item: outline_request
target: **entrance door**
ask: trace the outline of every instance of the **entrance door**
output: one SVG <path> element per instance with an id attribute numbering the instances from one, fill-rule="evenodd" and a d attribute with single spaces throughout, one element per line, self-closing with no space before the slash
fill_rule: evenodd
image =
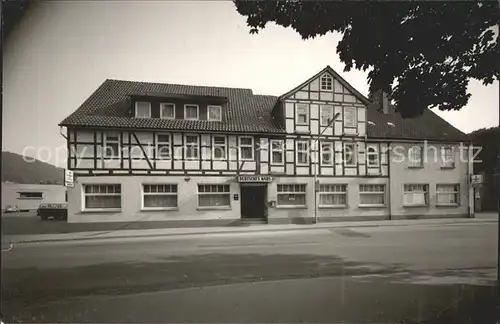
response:
<path id="1" fill-rule="evenodd" d="M 267 211 L 266 207 L 267 185 L 241 185 L 241 212 L 242 218 L 251 219 L 265 219 Z"/>

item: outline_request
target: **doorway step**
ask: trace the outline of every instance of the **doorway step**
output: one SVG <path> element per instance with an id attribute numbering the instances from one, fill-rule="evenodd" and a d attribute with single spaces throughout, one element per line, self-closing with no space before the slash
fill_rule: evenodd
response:
<path id="1" fill-rule="evenodd" d="M 241 221 L 242 224 L 247 225 L 248 225 L 267 224 L 267 220 L 264 218 L 250 218 L 252 219 L 246 218 L 248 219 L 243 218 Z"/>

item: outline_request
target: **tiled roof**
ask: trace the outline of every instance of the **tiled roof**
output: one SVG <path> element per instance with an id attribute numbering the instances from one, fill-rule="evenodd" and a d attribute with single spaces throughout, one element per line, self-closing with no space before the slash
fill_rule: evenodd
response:
<path id="1" fill-rule="evenodd" d="M 271 112 L 277 102 L 278 98 L 274 96 L 254 95 L 250 89 L 199 86 L 138 82 L 115 80 L 108 79 L 72 114 L 60 123 L 61 126 L 100 127 L 145 129 L 165 129 L 203 131 L 217 131 L 267 133 L 283 133 L 284 129 L 278 120 L 274 119 Z M 180 95 L 224 97 L 228 98 L 227 111 L 227 119 L 221 122 L 186 120 L 170 120 L 155 118 L 140 118 L 128 117 L 131 104 L 131 95 L 149 94 L 151 93 L 159 93 Z"/>

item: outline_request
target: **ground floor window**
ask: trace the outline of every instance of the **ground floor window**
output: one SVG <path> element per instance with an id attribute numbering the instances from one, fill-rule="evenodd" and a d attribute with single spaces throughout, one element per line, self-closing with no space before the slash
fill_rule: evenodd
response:
<path id="1" fill-rule="evenodd" d="M 43 192 L 18 192 L 19 196 L 18 198 L 21 199 L 43 199 Z"/>
<path id="2" fill-rule="evenodd" d="M 230 186 L 227 184 L 198 184 L 198 203 L 199 207 L 230 207 Z"/>
<path id="3" fill-rule="evenodd" d="M 360 206 L 385 206 L 385 184 L 363 184 L 359 186 Z"/>
<path id="4" fill-rule="evenodd" d="M 428 205 L 429 201 L 428 190 L 428 185 L 424 184 L 404 184 L 403 206 L 417 206 Z"/>
<path id="5" fill-rule="evenodd" d="M 438 184 L 436 187 L 437 200 L 437 204 L 440 205 L 458 205 L 460 201 L 459 198 L 459 184 Z"/>
<path id="6" fill-rule="evenodd" d="M 306 207 L 306 184 L 277 184 L 277 206 L 297 206 Z"/>
<path id="7" fill-rule="evenodd" d="M 121 184 L 93 184 L 91 185 L 84 185 L 84 209 L 117 209 L 121 208 Z"/>
<path id="8" fill-rule="evenodd" d="M 320 184 L 319 197 L 319 205 L 322 207 L 343 207 L 347 206 L 347 184 Z"/>
<path id="9" fill-rule="evenodd" d="M 177 184 L 143 184 L 143 209 L 155 209 L 174 208 L 178 208 L 177 189 Z"/>

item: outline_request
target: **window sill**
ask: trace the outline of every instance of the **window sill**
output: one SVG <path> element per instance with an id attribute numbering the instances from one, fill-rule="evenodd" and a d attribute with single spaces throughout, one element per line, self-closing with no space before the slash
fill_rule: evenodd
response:
<path id="1" fill-rule="evenodd" d="M 37 198 L 39 197 L 18 197 L 17 200 L 42 200 L 43 198 L 41 197 Z"/>
<path id="2" fill-rule="evenodd" d="M 85 209 L 80 212 L 82 213 L 114 213 L 121 212 L 121 209 L 117 208 L 109 208 L 105 209 Z"/>
<path id="3" fill-rule="evenodd" d="M 281 206 L 277 205 L 276 208 L 281 209 L 307 209 L 307 206 L 301 205 L 290 205 L 286 206 L 282 205 Z"/>
<path id="4" fill-rule="evenodd" d="M 177 211 L 180 209 L 177 207 L 168 207 L 152 208 L 148 208 L 146 207 L 141 209 L 142 212 L 147 212 L 164 211 Z"/>
<path id="5" fill-rule="evenodd" d="M 346 205 L 319 205 L 318 208 L 321 209 L 346 209 L 349 207 Z"/>
<path id="6" fill-rule="evenodd" d="M 385 208 L 388 207 L 384 204 L 363 204 L 358 206 L 360 208 Z"/>
<path id="7" fill-rule="evenodd" d="M 460 204 L 452 203 L 448 204 L 437 204 L 434 206 L 439 207 L 460 207 Z"/>
<path id="8" fill-rule="evenodd" d="M 443 170 L 450 170 L 455 169 L 455 166 L 441 166 L 440 168 Z"/>
<path id="9" fill-rule="evenodd" d="M 197 207 L 197 210 L 203 211 L 204 210 L 231 210 L 231 206 L 204 206 L 202 207 Z"/>
<path id="10" fill-rule="evenodd" d="M 424 207 L 431 207 L 427 204 L 416 204 L 414 205 L 403 205 L 404 208 L 413 208 L 417 207 L 415 208 Z"/>

